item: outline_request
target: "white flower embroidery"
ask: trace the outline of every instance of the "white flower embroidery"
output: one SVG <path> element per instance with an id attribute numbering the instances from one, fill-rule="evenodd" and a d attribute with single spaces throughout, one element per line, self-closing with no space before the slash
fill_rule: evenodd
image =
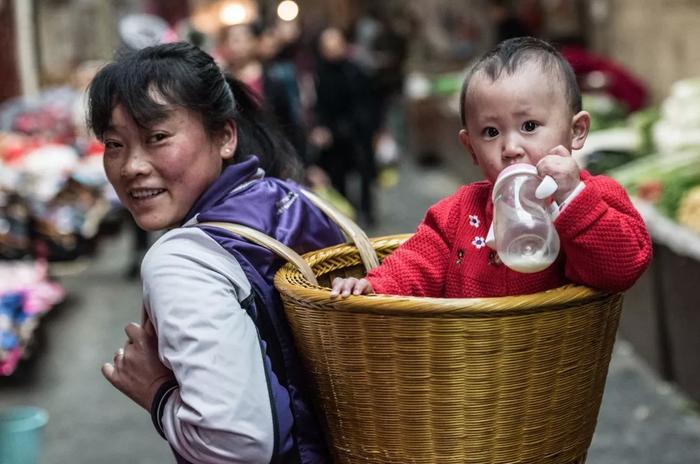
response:
<path id="1" fill-rule="evenodd" d="M 475 227 L 479 227 L 480 223 L 478 216 L 474 215 L 469 215 L 469 222 L 471 226 Z"/>
<path id="2" fill-rule="evenodd" d="M 486 242 L 484 238 L 482 237 L 476 236 L 472 242 L 472 244 L 478 249 L 479 249 L 483 248 L 486 244 Z"/>

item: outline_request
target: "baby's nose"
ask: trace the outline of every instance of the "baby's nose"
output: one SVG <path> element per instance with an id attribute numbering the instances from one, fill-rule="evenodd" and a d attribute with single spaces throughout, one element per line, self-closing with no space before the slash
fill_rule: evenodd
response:
<path id="1" fill-rule="evenodd" d="M 503 159 L 511 161 L 512 160 L 521 158 L 525 155 L 525 151 L 522 145 L 516 139 L 510 139 L 506 141 L 503 147 L 502 154 Z"/>

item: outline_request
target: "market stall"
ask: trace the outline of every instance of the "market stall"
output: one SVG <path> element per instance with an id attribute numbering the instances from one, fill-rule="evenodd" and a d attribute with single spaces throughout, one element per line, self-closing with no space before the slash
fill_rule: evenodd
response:
<path id="1" fill-rule="evenodd" d="M 700 79 L 687 79 L 675 83 L 659 108 L 650 108 L 617 121 L 613 126 L 591 134 L 594 149 L 579 155 L 579 161 L 590 169 L 610 175 L 626 188 L 644 219 L 654 243 L 654 261 L 649 271 L 628 295 L 628 307 L 621 324 L 621 332 L 663 377 L 675 382 L 695 400 L 700 400 L 700 374 L 696 353 L 700 352 L 700 315 L 698 308 L 697 278 L 700 274 Z"/>
<path id="2" fill-rule="evenodd" d="M 82 94 L 69 87 L 47 90 L 36 98 L 8 100 L 0 108 L 0 376 L 12 374 L 32 343 L 32 337 L 43 315 L 58 304 L 64 297 L 63 288 L 51 278 L 51 269 L 58 263 L 89 257 L 93 252 L 106 222 L 115 217 L 119 207 L 106 181 L 102 167 L 102 145 L 88 137 L 82 127 Z"/>

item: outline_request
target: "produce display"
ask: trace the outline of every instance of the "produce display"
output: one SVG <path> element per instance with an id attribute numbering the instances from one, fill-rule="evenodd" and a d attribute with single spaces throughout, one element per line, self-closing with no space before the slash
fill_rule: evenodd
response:
<path id="1" fill-rule="evenodd" d="M 655 205 L 658 210 L 670 218 L 676 219 L 678 210 L 682 200 L 691 188 L 700 185 L 700 146 L 695 148 L 688 148 L 669 155 L 654 154 L 630 163 L 618 169 L 609 171 L 609 175 L 617 180 L 630 194 Z"/>
<path id="2" fill-rule="evenodd" d="M 677 219 L 678 223 L 700 234 L 700 186 L 695 186 L 687 191 L 680 203 L 677 214 Z"/>
<path id="3" fill-rule="evenodd" d="M 632 196 L 653 206 L 656 211 L 680 225 L 700 234 L 700 78 L 679 81 L 672 85 L 669 97 L 664 100 L 658 109 L 652 107 L 633 114 L 627 119 L 627 127 L 636 134 L 635 148 L 627 154 L 628 159 L 624 161 L 625 154 L 602 150 L 589 156 L 586 167 L 594 172 L 605 172 L 623 185 Z M 590 135 L 595 138 L 595 132 Z"/>
<path id="4" fill-rule="evenodd" d="M 591 131 L 584 147 L 584 164 L 589 171 L 594 174 L 600 174 L 623 165 L 631 161 L 655 152 L 652 130 L 661 115 L 658 108 L 651 106 L 633 113 L 628 114 L 621 105 L 608 97 L 601 95 L 583 95 L 583 107 L 591 116 Z"/>

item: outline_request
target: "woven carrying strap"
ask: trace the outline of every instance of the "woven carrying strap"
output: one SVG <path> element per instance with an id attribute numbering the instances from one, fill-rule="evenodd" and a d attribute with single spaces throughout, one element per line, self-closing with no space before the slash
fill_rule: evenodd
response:
<path id="1" fill-rule="evenodd" d="M 329 203 L 311 192 L 301 188 L 302 193 L 316 206 L 329 217 L 332 221 L 336 223 L 344 233 L 350 242 L 354 244 L 357 248 L 366 271 L 368 271 L 378 266 L 379 262 L 377 255 L 365 232 L 355 223 L 349 218 L 344 215 Z"/>
<path id="2" fill-rule="evenodd" d="M 275 239 L 255 229 L 243 225 L 226 222 L 204 222 L 197 225 L 204 226 L 217 227 L 233 233 L 253 243 L 263 246 L 297 267 L 302 275 L 314 286 L 318 286 L 318 282 L 309 264 L 297 253 L 289 247 Z M 332 221 L 342 230 L 348 240 L 355 244 L 367 271 L 379 265 L 379 261 L 373 247 L 364 231 L 356 224 L 323 199 L 305 189 L 300 189 L 302 193 Z"/>
<path id="3" fill-rule="evenodd" d="M 203 226 L 214 227 L 226 230 L 242 237 L 251 242 L 264 247 L 272 251 L 279 256 L 296 265 L 304 277 L 313 285 L 319 285 L 310 267 L 299 254 L 282 243 L 255 229 L 237 224 L 224 222 L 204 222 L 197 225 Z"/>

